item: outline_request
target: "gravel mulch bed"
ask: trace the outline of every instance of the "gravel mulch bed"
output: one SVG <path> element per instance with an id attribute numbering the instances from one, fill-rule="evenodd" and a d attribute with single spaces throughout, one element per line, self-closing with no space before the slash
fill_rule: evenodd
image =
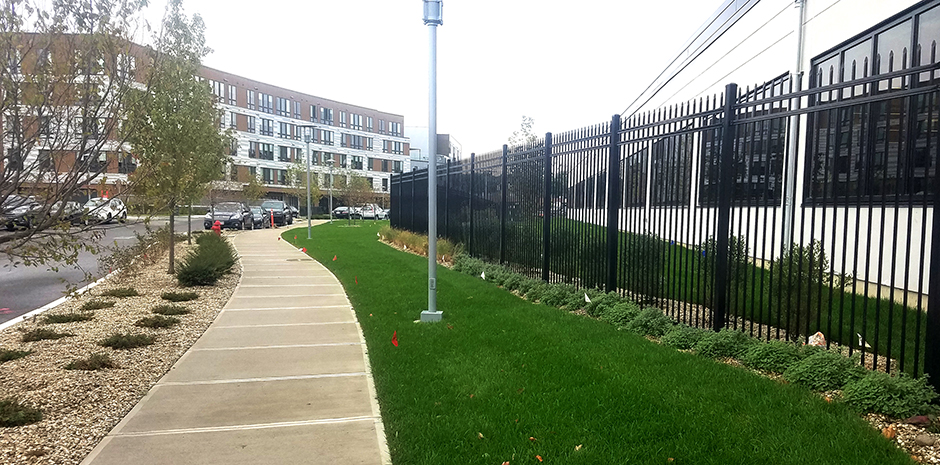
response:
<path id="1" fill-rule="evenodd" d="M 204 332 L 230 298 L 240 278 L 240 264 L 213 287 L 180 288 L 173 276 L 167 274 L 168 256 L 159 260 L 131 272 L 118 272 L 88 292 L 38 316 L 0 332 L 0 349 L 33 350 L 29 356 L 0 364 L 0 398 L 14 397 L 24 404 L 42 409 L 43 421 L 29 425 L 16 427 L 0 427 L 0 464 L 78 464 L 134 406 Z M 159 296 L 165 291 L 194 291 L 200 293 L 197 300 L 182 303 L 191 313 L 177 316 L 182 322 L 169 328 L 152 329 L 135 326 L 135 321 L 152 315 L 151 310 L 158 305 L 171 304 Z M 127 350 L 115 350 L 100 346 L 97 342 L 117 332 L 155 336 L 154 345 Z M 95 353 L 107 354 L 118 368 L 95 371 L 67 370 L 62 368 L 71 361 L 86 358 Z M 75 335 L 55 340 L 21 343 L 22 334 L 38 328 L 49 329 Z M 41 324 L 46 315 L 74 313 L 91 313 L 95 317 L 89 321 L 55 324 Z M 104 291 L 132 286 L 141 296 L 121 298 L 100 296 Z M 79 309 L 84 303 L 94 299 L 115 301 L 113 307 L 84 312 Z M 177 246 L 176 257 L 182 258 L 190 246 L 184 243 Z"/>

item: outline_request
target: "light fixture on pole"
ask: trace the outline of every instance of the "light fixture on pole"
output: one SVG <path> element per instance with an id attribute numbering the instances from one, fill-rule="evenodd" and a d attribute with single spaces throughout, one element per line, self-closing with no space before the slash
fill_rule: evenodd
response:
<path id="1" fill-rule="evenodd" d="M 428 309 L 421 312 L 420 321 L 425 322 L 436 322 L 442 320 L 442 312 L 437 309 L 436 295 L 437 267 L 437 162 L 436 93 L 436 36 L 437 26 L 443 25 L 442 14 L 442 0 L 424 0 L 424 24 L 429 27 L 429 120 L 428 129 L 429 133 L 428 202 Z"/>
<path id="2" fill-rule="evenodd" d="M 314 130 L 314 126 L 310 125 L 304 125 L 300 128 L 306 129 L 305 134 L 305 140 L 307 148 L 306 155 L 306 192 L 307 200 L 306 198 L 307 221 L 308 222 L 307 229 L 308 234 L 307 237 L 308 240 L 312 239 L 311 232 L 311 184 L 311 158 L 310 145 L 312 137 L 312 131 Z"/>

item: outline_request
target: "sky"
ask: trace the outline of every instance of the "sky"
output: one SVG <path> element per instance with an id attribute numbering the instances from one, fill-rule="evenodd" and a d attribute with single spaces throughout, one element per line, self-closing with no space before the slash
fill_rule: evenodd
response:
<path id="1" fill-rule="evenodd" d="M 534 119 L 534 133 L 561 132 L 602 122 L 623 111 L 680 50 L 688 38 L 719 7 L 723 0 L 582 0 L 578 3 L 525 0 L 444 0 L 443 25 L 437 28 L 437 132 L 450 134 L 461 143 L 465 155 L 499 149 L 520 125 L 523 114 Z M 422 24 L 422 0 L 374 0 L 233 2 L 229 0 L 184 0 L 186 14 L 200 14 L 206 25 L 207 45 L 214 51 L 202 61 L 210 67 L 309 94 L 405 116 L 405 126 L 428 126 L 429 27 Z M 152 0 L 145 17 L 157 29 L 166 0 Z"/>

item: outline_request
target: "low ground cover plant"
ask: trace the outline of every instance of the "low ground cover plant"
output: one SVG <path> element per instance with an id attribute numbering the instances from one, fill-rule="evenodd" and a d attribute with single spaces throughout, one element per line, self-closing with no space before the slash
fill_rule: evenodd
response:
<path id="1" fill-rule="evenodd" d="M 56 324 L 76 322 L 88 321 L 93 319 L 93 315 L 85 313 L 69 313 L 63 314 L 48 315 L 43 317 L 42 322 L 44 324 Z"/>
<path id="2" fill-rule="evenodd" d="M 938 408 L 930 403 L 937 398 L 937 393 L 928 385 L 926 378 L 914 378 L 902 373 L 893 376 L 883 372 L 870 371 L 860 378 L 848 382 L 843 391 L 843 400 L 849 405 L 861 412 L 868 412 L 882 414 L 897 418 L 905 418 L 930 412 L 936 412 Z"/>
<path id="3" fill-rule="evenodd" d="M 190 313 L 190 311 L 183 306 L 175 305 L 159 305 L 151 311 L 156 314 L 169 316 L 182 315 Z"/>
<path id="4" fill-rule="evenodd" d="M 106 354 L 100 353 L 96 353 L 89 356 L 88 358 L 75 360 L 66 365 L 64 368 L 68 370 L 74 370 L 93 371 L 110 368 L 118 368 L 117 364 Z"/>
<path id="5" fill-rule="evenodd" d="M 162 299 L 173 302 L 182 302 L 196 300 L 200 295 L 196 292 L 188 291 L 186 292 L 164 292 L 161 296 Z"/>
<path id="6" fill-rule="evenodd" d="M 118 350 L 126 350 L 145 346 L 153 344 L 155 341 L 155 337 L 143 334 L 132 334 L 116 333 L 103 340 L 99 341 L 99 345 Z"/>
<path id="7" fill-rule="evenodd" d="M 840 389 L 850 381 L 856 380 L 865 376 L 867 370 L 859 365 L 856 360 L 843 356 L 837 352 L 825 350 L 820 350 L 793 364 L 783 372 L 784 380 L 792 383 L 801 385 L 818 392 Z"/>
<path id="8" fill-rule="evenodd" d="M 22 358 L 34 352 L 30 350 L 23 351 L 17 350 L 4 349 L 0 349 L 0 363 L 2 363 Z"/>
<path id="9" fill-rule="evenodd" d="M 751 347 L 760 342 L 740 331 L 728 328 L 716 332 L 709 331 L 695 346 L 694 350 L 700 355 L 711 358 L 738 358 Z"/>
<path id="10" fill-rule="evenodd" d="M 87 302 L 83 304 L 80 308 L 81 311 L 89 311 L 112 307 L 115 305 L 115 301 L 110 301 L 100 300 L 95 299 Z"/>
<path id="11" fill-rule="evenodd" d="M 782 373 L 793 364 L 797 362 L 803 358 L 800 347 L 793 343 L 779 340 L 774 340 L 761 344 L 756 344 L 746 350 L 739 359 L 744 365 L 754 369 L 776 373 Z"/>
<path id="12" fill-rule="evenodd" d="M 21 337 L 22 342 L 33 342 L 43 340 L 52 340 L 74 336 L 74 334 L 68 333 L 59 333 L 53 330 L 41 328 L 29 331 L 23 334 L 22 339 Z"/>
<path id="13" fill-rule="evenodd" d="M 138 296 L 140 295 L 137 290 L 131 287 L 125 287 L 123 288 L 117 288 L 106 291 L 101 294 L 103 296 L 125 298 L 127 297 Z"/>
<path id="14" fill-rule="evenodd" d="M 158 315 L 142 318 L 135 322 L 135 326 L 153 328 L 163 328 L 170 327 L 179 323 L 181 321 L 177 318 Z"/>
<path id="15" fill-rule="evenodd" d="M 18 400 L 11 398 L 0 399 L 0 427 L 14 427 L 26 425 L 41 421 L 43 417 L 41 410 L 22 404 Z"/>
<path id="16" fill-rule="evenodd" d="M 674 327 L 674 322 L 660 310 L 655 308 L 646 308 L 639 313 L 635 318 L 625 325 L 625 329 L 629 330 L 641 335 L 656 337 L 661 337 Z"/>
<path id="17" fill-rule="evenodd" d="M 692 327 L 682 324 L 675 326 L 671 329 L 661 338 L 660 342 L 664 345 L 681 350 L 691 350 L 706 336 L 711 332 L 705 329 Z"/>

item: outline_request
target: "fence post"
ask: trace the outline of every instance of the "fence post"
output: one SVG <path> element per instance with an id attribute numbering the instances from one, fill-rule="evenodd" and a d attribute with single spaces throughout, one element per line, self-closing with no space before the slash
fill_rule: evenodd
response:
<path id="1" fill-rule="evenodd" d="M 551 250 L 551 195 L 552 173 L 551 165 L 552 147 L 552 135 L 550 132 L 545 135 L 544 156 L 544 181 L 543 204 L 543 246 L 542 269 L 542 280 L 549 283 L 549 274 Z"/>
<path id="2" fill-rule="evenodd" d="M 607 202 L 607 265 L 606 292 L 617 291 L 617 276 L 618 264 L 617 260 L 619 225 L 619 217 L 621 193 L 620 188 L 620 155 L 619 144 L 620 114 L 614 114 L 611 121 L 608 154 L 608 174 L 607 187 L 608 191 Z"/>
<path id="3" fill-rule="evenodd" d="M 507 173 L 508 145 L 504 144 L 502 148 L 502 163 L 501 196 L 500 232 L 499 264 L 503 265 L 505 261 L 505 245 L 506 227 L 508 210 L 507 199 L 508 178 Z"/>
<path id="4" fill-rule="evenodd" d="M 451 160 L 449 157 L 446 161 L 444 206 L 444 236 L 451 240 L 455 239 L 451 235 L 449 225 L 450 211 L 449 200 L 451 187 L 450 183 L 451 175 Z"/>
<path id="5" fill-rule="evenodd" d="M 415 230 L 415 198 L 416 172 L 412 170 L 411 175 L 411 197 L 412 201 L 411 203 L 410 226 L 410 230 L 416 233 L 421 233 Z"/>
<path id="6" fill-rule="evenodd" d="M 933 204 L 932 232 L 931 237 L 931 250 L 929 266 L 930 277 L 928 287 L 928 297 L 926 331 L 925 341 L 924 372 L 929 375 L 929 383 L 940 390 L 940 190 L 935 190 Z M 935 180 L 940 178 L 935 169 Z"/>
<path id="7" fill-rule="evenodd" d="M 726 86 L 722 125 L 722 135 L 719 165 L 719 185 L 716 227 L 716 250 L 714 284 L 713 288 L 715 307 L 713 311 L 713 330 L 718 331 L 725 326 L 727 310 L 728 281 L 728 264 L 731 209 L 734 178 L 734 146 L 735 138 L 733 121 L 734 117 L 734 107 L 737 95 L 737 84 L 731 83 Z"/>
<path id="8" fill-rule="evenodd" d="M 475 153 L 471 153 L 470 158 L 470 166 L 469 209 L 469 229 L 470 229 L 468 237 L 468 253 L 470 256 L 474 256 L 474 209 L 474 201 L 475 190 L 474 192 L 475 184 L 474 180 L 475 162 Z"/>

